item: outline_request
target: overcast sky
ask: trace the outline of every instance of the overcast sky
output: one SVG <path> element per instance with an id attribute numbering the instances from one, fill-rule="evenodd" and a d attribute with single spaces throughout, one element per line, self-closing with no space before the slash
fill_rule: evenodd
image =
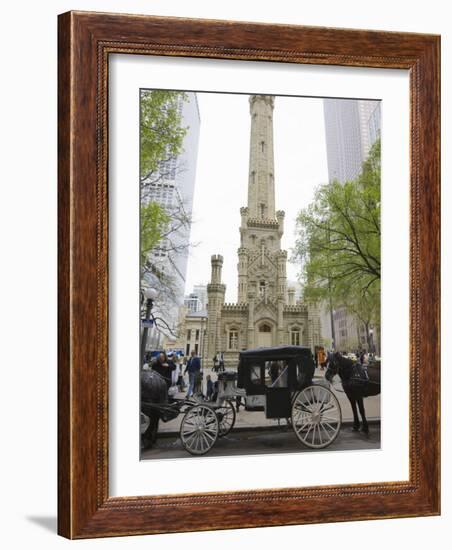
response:
<path id="1" fill-rule="evenodd" d="M 189 257 L 185 293 L 191 293 L 194 284 L 207 284 L 210 279 L 210 258 L 212 254 L 222 254 L 224 259 L 222 280 L 226 285 L 226 302 L 235 302 L 237 297 L 237 250 L 239 243 L 240 208 L 247 205 L 247 195 L 250 123 L 248 96 L 235 94 L 197 93 L 201 120 L 196 178 L 193 208 L 193 220 L 190 241 L 199 244 L 191 250 Z M 285 231 L 281 245 L 290 253 L 295 241 L 295 222 L 298 211 L 309 204 L 312 199 L 315 188 L 328 180 L 322 99 L 277 96 L 275 101 L 274 118 L 275 186 L 275 209 L 286 211 Z M 299 267 L 287 262 L 288 280 L 296 280 Z"/>

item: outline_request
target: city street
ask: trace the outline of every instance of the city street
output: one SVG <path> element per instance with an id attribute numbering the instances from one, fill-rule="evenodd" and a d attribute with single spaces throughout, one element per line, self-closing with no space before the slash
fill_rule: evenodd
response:
<path id="1" fill-rule="evenodd" d="M 207 456 L 230 456 L 248 454 L 290 453 L 299 452 L 313 452 L 300 443 L 292 429 L 287 427 L 285 420 L 266 419 L 264 412 L 246 411 L 241 407 L 236 417 L 234 428 L 226 437 L 217 439 L 216 443 Z M 369 422 L 370 432 L 369 437 L 362 433 L 352 431 L 352 416 L 351 407 L 346 396 L 343 392 L 339 381 L 336 381 L 332 389 L 338 399 L 342 413 L 342 428 L 336 440 L 321 452 L 364 449 L 378 449 L 380 445 L 380 395 L 374 396 L 365 399 L 366 416 Z M 142 452 L 141 459 L 158 459 L 188 457 L 192 456 L 183 447 L 180 440 L 179 433 L 182 415 L 166 423 L 160 422 L 157 442 L 154 448 Z M 324 372 L 316 368 L 315 379 L 320 379 L 324 377 Z M 207 373 L 216 379 L 216 374 L 212 373 L 211 369 L 204 369 L 204 384 Z M 180 392 L 176 397 L 183 398 L 185 394 Z"/>
<path id="2" fill-rule="evenodd" d="M 273 427 L 277 426 L 277 420 L 265 419 L 265 412 L 251 412 L 245 411 L 242 407 L 237 415 L 235 428 Z M 349 422 L 353 420 L 351 407 L 338 379 L 336 379 L 333 388 L 332 388 L 339 402 L 341 409 L 343 422 Z M 365 398 L 366 417 L 370 421 L 380 421 L 380 395 Z M 164 433 L 178 433 L 180 429 L 180 425 L 182 418 L 180 415 L 176 419 L 166 423 L 161 422 L 159 426 L 159 432 Z M 217 376 L 210 368 L 204 368 L 203 388 L 203 392 L 206 393 L 206 380 L 207 374 L 211 376 L 212 380 L 216 380 Z M 314 379 L 323 379 L 325 372 L 317 368 L 314 375 Z M 179 399 L 184 398 L 185 392 L 175 395 Z"/>
<path id="3" fill-rule="evenodd" d="M 212 449 L 206 456 L 213 457 L 226 456 L 287 453 L 320 452 L 305 447 L 300 443 L 292 429 L 284 426 L 284 420 L 280 429 L 270 428 L 266 429 L 258 428 L 250 430 L 232 430 L 226 437 L 218 438 Z M 328 448 L 321 450 L 321 452 L 360 450 L 364 449 L 368 450 L 380 448 L 380 423 L 371 423 L 369 437 L 359 432 L 353 432 L 350 424 L 344 424 L 337 438 Z M 155 448 L 142 452 L 142 459 L 188 458 L 192 456 L 183 448 L 178 434 L 170 436 L 166 435 L 159 437 Z"/>

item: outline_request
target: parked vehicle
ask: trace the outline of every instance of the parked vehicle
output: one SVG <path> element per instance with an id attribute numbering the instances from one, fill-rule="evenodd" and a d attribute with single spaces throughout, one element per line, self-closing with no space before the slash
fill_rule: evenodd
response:
<path id="1" fill-rule="evenodd" d="M 287 419 L 301 443 L 308 447 L 317 449 L 327 447 L 335 440 L 340 430 L 342 419 L 341 409 L 337 398 L 329 388 L 329 384 L 322 379 L 314 380 L 315 363 L 310 348 L 301 346 L 276 346 L 278 347 L 253 349 L 241 352 L 238 369 L 238 388 L 243 388 L 246 394 L 245 405 L 246 410 L 264 410 L 266 418 Z"/>
<path id="2" fill-rule="evenodd" d="M 217 439 L 229 433 L 235 424 L 236 414 L 233 403 L 238 396 L 245 400 L 245 409 L 249 411 L 265 411 L 266 418 L 277 419 L 286 419 L 301 443 L 309 448 L 318 449 L 325 448 L 335 440 L 341 428 L 342 416 L 339 402 L 324 379 L 314 380 L 315 363 L 310 348 L 301 346 L 277 346 L 273 347 L 252 349 L 240 352 L 237 372 L 226 371 L 218 375 L 218 389 L 215 401 L 202 401 L 191 399 L 176 399 L 169 403 L 167 398 L 158 402 L 147 400 L 142 381 L 142 411 L 146 416 L 153 415 L 164 421 L 172 419 L 183 413 L 179 436 L 185 449 L 193 455 L 202 455 L 210 451 Z M 162 395 L 149 390 L 148 395 Z"/>

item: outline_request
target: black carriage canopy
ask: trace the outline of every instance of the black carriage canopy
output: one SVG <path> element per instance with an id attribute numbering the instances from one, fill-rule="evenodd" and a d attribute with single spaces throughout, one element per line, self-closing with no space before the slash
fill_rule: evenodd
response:
<path id="1" fill-rule="evenodd" d="M 315 369 L 315 364 L 311 349 L 305 346 L 282 345 L 272 347 L 251 349 L 240 352 L 239 357 L 237 384 L 238 388 L 248 388 L 250 383 L 250 373 L 251 367 L 261 366 L 262 371 L 263 383 L 264 385 L 264 370 L 267 362 L 280 361 L 285 361 L 288 366 L 288 376 L 287 380 L 289 389 L 300 389 L 310 384 L 314 375 Z"/>

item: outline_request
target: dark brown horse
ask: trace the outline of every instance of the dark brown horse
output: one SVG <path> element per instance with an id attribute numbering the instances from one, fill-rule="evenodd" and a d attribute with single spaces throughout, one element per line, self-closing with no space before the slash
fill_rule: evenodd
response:
<path id="1" fill-rule="evenodd" d="M 365 413 L 364 398 L 367 397 L 380 394 L 380 362 L 371 363 L 367 367 L 343 356 L 338 352 L 329 355 L 328 366 L 325 377 L 330 383 L 336 374 L 340 377 L 344 391 L 348 398 L 352 409 L 354 421 L 352 430 L 357 431 L 361 428 L 362 431 L 367 434 L 369 430 Z M 361 416 L 362 424 L 360 422 L 357 408 Z"/>
<path id="2" fill-rule="evenodd" d="M 140 375 L 141 403 L 141 412 L 149 418 L 149 426 L 142 435 L 142 444 L 143 448 L 150 448 L 156 441 L 159 421 L 160 417 L 158 405 L 163 405 L 168 403 L 167 383 L 163 377 L 153 370 L 142 370 Z"/>

